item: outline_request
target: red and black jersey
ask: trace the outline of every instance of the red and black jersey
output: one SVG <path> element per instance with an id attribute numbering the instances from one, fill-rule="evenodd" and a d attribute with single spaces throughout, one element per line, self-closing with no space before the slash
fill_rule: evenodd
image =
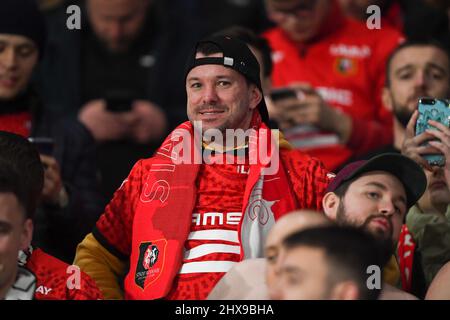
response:
<path id="1" fill-rule="evenodd" d="M 31 114 L 28 112 L 17 112 L 19 113 L 4 114 L 0 114 L 0 131 L 5 131 L 13 133 L 20 135 L 24 137 L 29 137 L 31 129 Z"/>
<path id="2" fill-rule="evenodd" d="M 30 254 L 29 252 L 24 266 L 36 276 L 36 286 L 35 299 L 40 300 L 96 300 L 104 298 L 94 281 L 90 277 L 75 266 L 71 266 L 54 257 L 47 254 L 39 249 L 34 249 Z"/>
<path id="3" fill-rule="evenodd" d="M 248 175 L 248 165 L 201 165 L 196 181 L 197 193 L 194 207 L 190 214 L 190 229 L 184 245 L 181 266 L 172 284 L 172 289 L 165 298 L 172 299 L 204 299 L 224 273 L 235 263 L 242 260 L 242 251 L 238 226 L 241 221 L 243 210 L 247 205 L 243 202 L 243 193 Z M 154 162 L 153 158 L 140 161 L 134 168 L 114 197 L 97 223 L 94 233 L 95 238 L 114 255 L 125 261 L 131 256 L 133 228 L 141 227 L 146 228 L 145 224 L 138 224 L 135 220 L 136 211 L 146 209 L 142 204 L 150 186 L 147 179 Z M 282 150 L 280 154 L 281 164 L 288 176 L 289 184 L 285 192 L 292 191 L 297 208 L 322 209 L 321 200 L 329 181 L 330 177 L 320 162 L 297 150 Z M 152 258 L 156 260 L 155 269 L 171 268 L 171 265 L 163 264 L 164 243 L 152 242 L 154 246 L 159 248 L 156 255 L 146 249 L 142 263 L 148 266 Z M 268 201 L 269 205 L 276 209 L 281 202 Z M 164 190 L 155 190 L 158 197 L 164 197 Z M 171 221 L 171 228 L 178 228 L 177 221 Z M 183 198 L 173 200 L 184 202 Z"/>
<path id="4" fill-rule="evenodd" d="M 243 197 L 249 168 L 248 164 L 215 164 L 201 166 L 197 180 L 197 202 L 193 213 L 190 233 L 186 241 L 182 267 L 174 281 L 173 289 L 168 295 L 167 299 L 205 299 L 214 286 L 227 271 L 236 263 L 240 261 L 241 248 L 239 242 L 239 232 L 238 228 L 242 213 Z"/>
<path id="5" fill-rule="evenodd" d="M 351 158 L 392 142 L 392 115 L 382 104 L 381 95 L 385 80 L 386 61 L 389 55 L 402 39 L 401 33 L 385 25 L 380 29 L 369 30 L 366 24 L 343 16 L 334 0 L 333 7 L 318 37 L 306 45 L 294 43 L 282 29 L 274 28 L 264 34 L 273 50 L 272 56 L 274 65 L 272 76 L 273 87 L 283 87 L 296 83 L 308 83 L 317 90 L 324 100 L 331 106 L 350 116 L 352 120 L 352 132 L 346 145 L 341 144 L 336 133 L 322 130 L 312 126 L 296 126 L 285 131 L 285 137 L 293 146 L 321 160 L 329 170 L 334 170 Z"/>

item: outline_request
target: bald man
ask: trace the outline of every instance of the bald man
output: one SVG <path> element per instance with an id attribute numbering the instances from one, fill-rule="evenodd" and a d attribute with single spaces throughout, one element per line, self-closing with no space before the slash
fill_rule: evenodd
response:
<path id="1" fill-rule="evenodd" d="M 281 248 L 282 241 L 288 236 L 298 231 L 331 223 L 325 216 L 317 212 L 309 210 L 299 210 L 288 214 L 280 218 L 270 231 L 265 246 L 265 258 L 253 259 L 245 260 L 235 265 L 218 283 L 208 296 L 208 300 L 265 300 L 270 299 L 269 291 L 276 286 L 276 266 Z"/>
<path id="2" fill-rule="evenodd" d="M 428 300 L 450 300 L 450 260 L 442 267 L 433 280 L 427 292 L 425 299 Z"/>
<path id="3" fill-rule="evenodd" d="M 269 233 L 265 246 L 265 258 L 253 259 L 245 260 L 237 264 L 222 278 L 211 292 L 207 299 L 210 300 L 269 300 L 271 296 L 276 296 L 277 286 L 279 282 L 277 273 L 280 253 L 282 249 L 282 243 L 285 238 L 294 233 L 306 229 L 334 223 L 324 215 L 314 211 L 308 210 L 299 210 L 288 214 L 279 219 Z M 384 283 L 382 292 L 379 298 L 381 300 L 418 300 L 415 296 L 411 295 L 388 284 Z"/>

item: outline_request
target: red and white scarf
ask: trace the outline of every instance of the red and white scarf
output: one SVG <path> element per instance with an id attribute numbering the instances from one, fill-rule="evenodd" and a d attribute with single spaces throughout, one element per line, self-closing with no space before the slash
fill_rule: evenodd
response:
<path id="1" fill-rule="evenodd" d="M 194 141 L 194 128 L 190 122 L 185 122 L 172 132 L 149 162 L 145 164 L 147 175 L 134 215 L 130 264 L 130 270 L 125 280 L 125 299 L 156 299 L 165 297 L 171 288 L 173 280 L 179 271 L 182 263 L 184 244 L 188 237 L 194 208 L 196 203 L 196 181 L 201 164 L 176 163 L 176 157 L 181 154 L 172 152 L 179 149 L 185 139 L 189 138 L 191 159 L 202 155 L 201 141 Z M 245 189 L 241 220 L 239 226 L 239 237 L 241 249 L 241 259 L 263 257 L 263 245 L 268 232 L 278 218 L 283 214 L 293 210 L 297 207 L 295 197 L 282 164 L 277 148 L 271 148 L 273 143 L 279 144 L 273 138 L 271 132 L 262 121 L 256 112 L 251 124 L 257 134 L 249 138 L 249 158 L 260 146 L 267 147 L 271 161 L 265 164 L 259 161 L 250 165 L 249 173 Z M 278 171 L 267 175 L 265 170 L 275 161 L 279 161 Z M 146 264 L 143 283 L 137 285 L 136 279 L 140 277 L 141 264 Z M 270 208 L 265 206 L 265 201 L 275 201 L 277 205 Z M 264 131 L 267 135 L 258 134 Z M 149 261 L 153 261 L 150 268 Z M 153 252 L 157 252 L 156 258 Z"/>

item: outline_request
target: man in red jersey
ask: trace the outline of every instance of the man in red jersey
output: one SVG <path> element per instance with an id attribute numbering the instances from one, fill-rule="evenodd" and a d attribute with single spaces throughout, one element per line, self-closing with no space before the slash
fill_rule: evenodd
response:
<path id="1" fill-rule="evenodd" d="M 344 17 L 336 0 L 267 0 L 268 15 L 278 25 L 264 34 L 273 49 L 273 67 L 272 80 L 274 88 L 292 86 L 297 90 L 297 97 L 280 100 L 276 104 L 277 110 L 274 114 L 283 130 L 288 141 L 294 146 L 321 160 L 329 170 L 334 170 L 342 165 L 352 157 L 389 143 L 392 139 L 392 115 L 382 106 L 381 95 L 384 82 L 384 70 L 387 57 L 401 40 L 401 35 L 394 30 L 384 26 L 380 29 L 369 30 L 366 24 Z"/>
<path id="2" fill-rule="evenodd" d="M 261 87 L 258 62 L 244 42 L 227 36 L 215 36 L 199 42 L 188 61 L 186 73 L 187 113 L 190 121 L 182 124 L 169 136 L 152 158 L 139 161 L 119 189 L 99 220 L 93 233 L 87 236 L 78 247 L 75 264 L 94 278 L 107 298 L 146 299 L 205 299 L 214 286 L 233 265 L 244 259 L 262 257 L 264 241 L 270 229 L 279 217 L 296 208 L 320 209 L 322 196 L 330 178 L 320 162 L 298 151 L 292 151 L 283 139 L 276 139 L 277 132 L 267 129 L 268 114 Z M 129 267 L 122 292 L 119 285 L 129 262 Z M 267 151 L 269 162 L 262 159 L 260 151 Z M 243 140 L 239 132 L 247 134 Z"/>
<path id="3" fill-rule="evenodd" d="M 94 300 L 101 299 L 102 295 L 92 279 L 76 267 L 67 264 L 47 254 L 40 249 L 35 249 L 30 245 L 34 228 L 33 218 L 42 191 L 44 178 L 44 170 L 37 151 L 33 145 L 24 138 L 12 133 L 0 131 L 0 182 L 0 243 L 0 299 L 7 299 L 70 300 Z"/>

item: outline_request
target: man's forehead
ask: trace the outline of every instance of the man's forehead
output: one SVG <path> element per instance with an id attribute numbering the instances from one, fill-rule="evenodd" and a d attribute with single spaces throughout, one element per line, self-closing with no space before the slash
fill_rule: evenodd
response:
<path id="1" fill-rule="evenodd" d="M 6 34 L 0 33 L 0 41 L 2 42 L 6 42 L 11 45 L 35 45 L 34 41 L 26 37 L 21 35 L 11 34 Z"/>
<path id="2" fill-rule="evenodd" d="M 391 173 L 387 171 L 377 170 L 379 171 L 372 171 L 361 174 L 358 178 L 355 179 L 354 183 L 356 182 L 361 185 L 373 183 L 377 183 L 384 186 L 388 188 L 394 187 L 394 191 L 397 190 L 401 192 L 405 193 L 405 190 L 403 184 L 396 176 Z M 395 185 L 391 185 L 392 182 Z"/>
<path id="3" fill-rule="evenodd" d="M 16 214 L 22 214 L 22 208 L 15 194 L 14 194 L 10 192 L 0 192 L 0 218 L 3 219 L 7 218 L 7 220 L 12 218 L 16 216 Z"/>
<path id="4" fill-rule="evenodd" d="M 222 77 L 243 77 L 240 73 L 231 68 L 222 65 L 216 64 L 207 64 L 201 65 L 195 67 L 191 69 L 187 75 L 186 79 L 187 81 L 193 78 Z M 213 57 L 209 55 L 208 57 Z"/>
<path id="5" fill-rule="evenodd" d="M 407 47 L 400 50 L 396 53 L 392 60 L 392 70 L 394 70 L 410 64 L 415 65 L 430 63 L 440 65 L 449 71 L 449 61 L 448 57 L 445 52 L 441 49 L 437 47 L 433 46 L 410 46 L 412 47 Z"/>
<path id="6" fill-rule="evenodd" d="M 128 15 L 134 12 L 142 7 L 148 0 L 89 0 L 89 4 L 92 11 L 92 8 L 95 12 L 106 16 L 117 16 Z"/>

